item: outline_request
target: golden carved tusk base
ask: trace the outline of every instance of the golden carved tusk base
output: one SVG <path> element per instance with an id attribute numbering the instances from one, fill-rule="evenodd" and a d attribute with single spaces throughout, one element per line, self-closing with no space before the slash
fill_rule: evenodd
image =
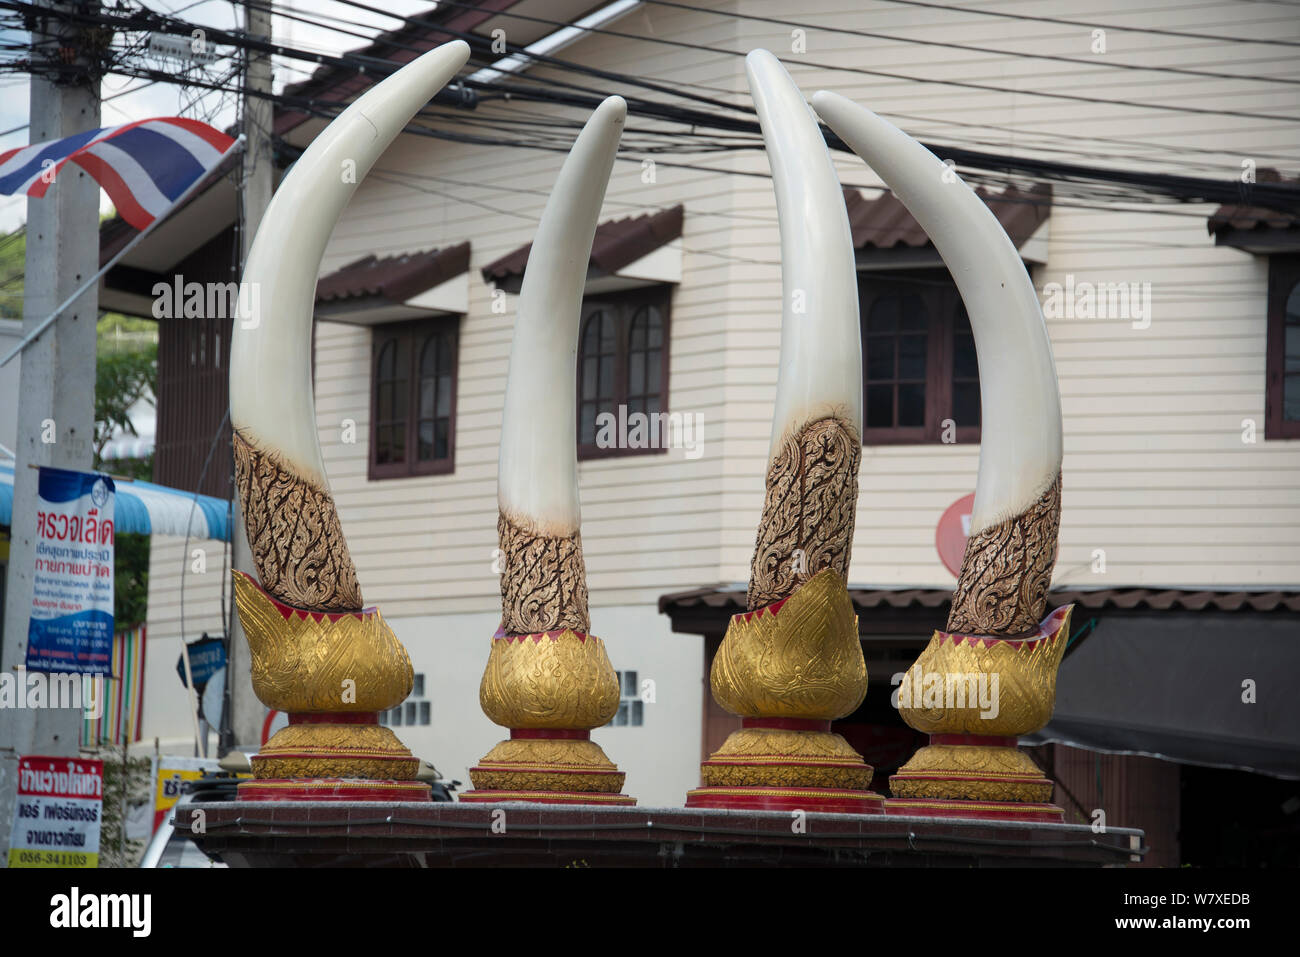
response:
<path id="1" fill-rule="evenodd" d="M 276 733 L 251 760 L 255 779 L 295 778 L 341 778 L 407 781 L 415 779 L 419 762 L 390 729 L 376 724 L 343 724 L 312 723 L 292 724 Z"/>
<path id="2" fill-rule="evenodd" d="M 500 742 L 469 772 L 474 790 L 461 794 L 460 801 L 473 803 L 519 801 L 541 803 L 634 805 L 636 800 L 620 793 L 626 777 L 589 736 L 590 729 L 609 723 L 619 707 L 619 682 L 600 638 L 566 629 L 530 635 L 494 637 L 480 689 L 480 703 L 486 715 L 497 724 L 511 729 L 511 738 Z"/>
<path id="3" fill-rule="evenodd" d="M 513 738 L 498 743 L 469 773 L 475 789 L 498 790 L 618 793 L 622 788 L 626 774 L 618 770 L 598 745 L 587 739 Z"/>
<path id="4" fill-rule="evenodd" d="M 868 791 L 874 771 L 842 736 L 830 732 L 831 721 L 854 712 L 866 695 L 867 674 L 852 605 L 844 579 L 833 569 L 825 568 L 795 590 L 787 599 L 733 617 L 711 668 L 711 689 L 720 706 L 744 719 L 744 728 L 733 733 L 701 767 L 702 787 L 688 792 L 687 806 L 780 810 L 815 810 L 845 813 L 883 813 L 883 797 Z"/>
<path id="5" fill-rule="evenodd" d="M 1054 786 L 1027 754 L 1012 746 L 932 744 L 920 749 L 890 780 L 891 793 L 896 797 L 982 801 L 1050 802 Z"/>
<path id="6" fill-rule="evenodd" d="M 406 651 L 376 608 L 326 613 L 294 608 L 272 596 L 247 574 L 233 572 L 237 610 L 250 647 L 253 690 L 266 707 L 289 714 L 290 725 L 276 733 L 251 760 L 254 779 L 238 786 L 242 800 L 379 800 L 430 801 L 431 787 L 415 779 L 419 762 L 390 729 L 378 725 L 378 713 L 399 704 L 411 691 L 414 673 Z"/>
<path id="7" fill-rule="evenodd" d="M 1067 645 L 1072 606 L 1064 606 L 1047 615 L 1032 635 L 1016 639 L 937 632 L 904 678 L 899 689 L 899 710 L 907 725 L 930 734 L 930 741 L 890 778 L 891 799 L 886 804 L 887 813 L 935 815 L 1012 820 L 1063 821 L 1064 810 L 1050 803 L 1054 786 L 1028 755 L 1017 748 L 1017 736 L 1040 730 L 1050 719 L 1054 706 L 1057 673 Z"/>
<path id="8" fill-rule="evenodd" d="M 717 752 L 701 765 L 703 783 L 708 786 L 757 787 L 812 787 L 866 790 L 871 782 L 873 770 L 842 736 L 826 731 L 747 727 L 731 734 Z"/>

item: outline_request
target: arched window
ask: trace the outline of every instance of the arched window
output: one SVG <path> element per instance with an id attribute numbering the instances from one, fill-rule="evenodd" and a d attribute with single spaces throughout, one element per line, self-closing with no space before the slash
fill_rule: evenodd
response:
<path id="1" fill-rule="evenodd" d="M 453 355 L 454 345 L 450 331 L 442 330 L 429 335 L 423 344 L 420 365 L 417 431 L 417 459 L 425 462 L 449 458 L 450 451 Z"/>
<path id="2" fill-rule="evenodd" d="M 579 445 L 595 445 L 597 430 L 596 421 L 599 413 L 608 410 L 615 405 L 615 366 L 618 356 L 618 338 L 613 308 L 598 307 L 584 318 L 581 332 L 579 416 Z"/>
<path id="3" fill-rule="evenodd" d="M 979 380 L 973 335 L 963 303 L 946 270 L 919 269 L 885 276 L 870 272 L 859 273 L 859 300 L 862 329 L 864 388 L 864 444 L 964 442 L 979 442 L 980 415 Z"/>
<path id="4" fill-rule="evenodd" d="M 1300 438 L 1300 255 L 1276 255 L 1270 257 L 1267 336 L 1265 438 L 1274 439 Z"/>
<path id="5" fill-rule="evenodd" d="M 381 343 L 376 361 L 375 378 L 376 395 L 374 421 L 375 439 L 372 447 L 376 465 L 388 465 L 406 463 L 407 414 L 409 405 L 407 377 L 409 362 L 407 337 L 394 336 Z"/>
<path id="6" fill-rule="evenodd" d="M 666 438 L 668 334 L 668 291 L 658 287 L 616 296 L 585 299 L 579 343 L 578 372 L 578 453 L 580 458 L 665 451 L 667 444 Z M 638 422 L 645 424 L 638 432 Z"/>
<path id="7" fill-rule="evenodd" d="M 453 471 L 457 350 L 457 334 L 455 320 L 439 319 L 391 324 L 375 327 L 373 344 L 370 478 L 375 479 L 420 474 L 443 473 Z"/>

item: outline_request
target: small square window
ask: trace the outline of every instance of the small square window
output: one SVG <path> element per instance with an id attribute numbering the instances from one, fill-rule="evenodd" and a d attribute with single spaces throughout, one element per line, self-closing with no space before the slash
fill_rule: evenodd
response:
<path id="1" fill-rule="evenodd" d="M 417 698 L 424 698 L 425 675 L 422 673 L 416 673 L 414 677 L 413 689 L 410 695 Z"/>
<path id="2" fill-rule="evenodd" d="M 425 726 L 430 725 L 431 721 L 431 704 L 427 701 L 421 701 L 419 704 L 419 724 Z"/>

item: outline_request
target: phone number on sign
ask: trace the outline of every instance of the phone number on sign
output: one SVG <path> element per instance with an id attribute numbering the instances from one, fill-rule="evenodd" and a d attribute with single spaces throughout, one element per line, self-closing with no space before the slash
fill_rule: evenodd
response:
<path id="1" fill-rule="evenodd" d="M 17 851 L 15 855 L 17 864 L 44 866 L 70 867 L 87 866 L 89 857 L 83 853 L 43 851 Z"/>

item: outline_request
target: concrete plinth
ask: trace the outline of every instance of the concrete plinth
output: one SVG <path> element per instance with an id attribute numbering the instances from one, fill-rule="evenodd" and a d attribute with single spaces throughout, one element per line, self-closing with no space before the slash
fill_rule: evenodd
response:
<path id="1" fill-rule="evenodd" d="M 257 803 L 238 801 L 178 806 L 175 826 L 208 853 L 217 854 L 232 867 L 328 867 L 363 866 L 459 867 L 920 866 L 1115 866 L 1137 861 L 1145 850 L 1142 830 L 1112 827 L 1099 834 L 1087 825 L 963 820 L 949 818 L 707 809 L 501 804 L 334 802 L 327 804 L 300 802 Z"/>

